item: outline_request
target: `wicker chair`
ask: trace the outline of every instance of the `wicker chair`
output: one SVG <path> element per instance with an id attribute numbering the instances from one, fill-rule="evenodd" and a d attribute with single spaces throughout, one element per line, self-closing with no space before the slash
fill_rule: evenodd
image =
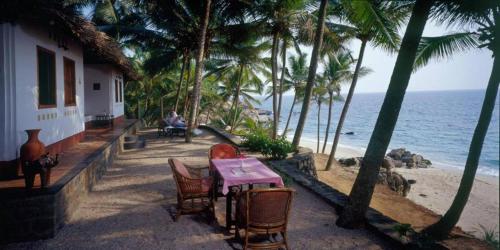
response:
<path id="1" fill-rule="evenodd" d="M 198 172 L 191 168 L 192 174 L 183 163 L 176 159 L 169 159 L 168 161 L 170 166 L 171 166 L 174 178 L 177 188 L 177 209 L 175 219 L 176 222 L 182 214 L 188 214 L 202 212 L 208 210 L 214 219 L 214 206 L 212 198 L 213 177 L 201 177 L 201 169 L 197 169 Z"/>
<path id="2" fill-rule="evenodd" d="M 242 156 L 238 148 L 229 144 L 224 143 L 220 143 L 212 146 L 209 151 L 209 160 L 216 159 L 227 159 L 238 158 Z M 214 180 L 214 198 L 217 202 L 217 197 L 222 197 L 223 195 L 221 191 L 222 187 L 222 183 L 220 183 L 219 177 L 216 172 L 210 160 L 209 168 L 209 172 L 210 176 L 213 176 Z"/>
<path id="3" fill-rule="evenodd" d="M 236 219 L 236 238 L 241 239 L 239 229 L 245 229 L 244 244 L 244 249 L 250 248 L 255 249 L 276 248 L 283 247 L 289 249 L 287 241 L 287 228 L 289 213 L 293 196 L 294 190 L 286 188 L 255 189 L 242 192 L 237 200 Z M 249 233 L 260 235 L 274 236 L 279 233 L 282 235 L 282 239 L 278 241 L 274 241 L 262 243 L 253 243 L 249 242 Z"/>

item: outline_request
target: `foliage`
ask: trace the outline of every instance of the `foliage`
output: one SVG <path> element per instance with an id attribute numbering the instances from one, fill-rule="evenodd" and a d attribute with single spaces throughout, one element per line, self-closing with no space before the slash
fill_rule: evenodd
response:
<path id="1" fill-rule="evenodd" d="M 250 133 L 244 136 L 243 146 L 246 147 L 251 151 L 259 152 L 269 159 L 276 160 L 281 160 L 286 158 L 289 153 L 293 152 L 293 147 L 290 142 L 283 138 L 271 139 L 270 136 L 264 133 Z"/>
<path id="2" fill-rule="evenodd" d="M 489 229 L 482 225 L 480 225 L 480 229 L 482 232 L 482 240 L 483 240 L 487 243 L 494 249 L 499 250 L 500 248 L 499 233 L 492 229 Z"/>
<path id="3" fill-rule="evenodd" d="M 413 232 L 415 232 L 414 231 L 411 226 L 411 224 L 408 224 L 404 223 L 402 224 L 398 224 L 393 227 L 394 230 L 398 233 L 400 237 L 408 236 L 408 233 Z"/>

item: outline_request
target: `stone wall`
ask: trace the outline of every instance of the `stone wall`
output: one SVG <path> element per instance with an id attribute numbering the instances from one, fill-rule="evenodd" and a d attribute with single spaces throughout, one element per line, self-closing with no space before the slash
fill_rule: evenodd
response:
<path id="1" fill-rule="evenodd" d="M 26 195 L 22 196 L 10 195 L 2 196 L 2 201 L 0 205 L 0 243 L 4 243 L 43 239 L 54 237 L 57 232 L 68 220 L 76 210 L 83 199 L 111 165 L 116 154 L 122 152 L 122 146 L 125 136 L 135 132 L 139 123 L 136 122 L 106 144 L 83 161 L 77 164 L 71 171 L 58 182 L 63 184 L 50 186 L 47 190 L 34 190 Z"/>

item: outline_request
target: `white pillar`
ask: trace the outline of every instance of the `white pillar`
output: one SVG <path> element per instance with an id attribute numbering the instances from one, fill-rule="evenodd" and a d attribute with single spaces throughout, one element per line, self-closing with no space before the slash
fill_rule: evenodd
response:
<path id="1" fill-rule="evenodd" d="M 14 26 L 9 23 L 0 24 L 0 161 L 8 161 L 16 159 L 18 156 L 16 125 L 16 90 L 15 67 L 15 45 Z"/>

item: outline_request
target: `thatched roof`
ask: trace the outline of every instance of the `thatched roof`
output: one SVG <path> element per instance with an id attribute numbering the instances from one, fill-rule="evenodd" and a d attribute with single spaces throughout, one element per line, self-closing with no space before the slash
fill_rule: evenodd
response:
<path id="1" fill-rule="evenodd" d="M 25 21 L 55 29 L 73 37 L 83 45 L 85 57 L 85 61 L 93 63 L 108 63 L 114 65 L 124 73 L 126 77 L 133 79 L 137 79 L 138 77 L 129 60 L 123 53 L 118 43 L 104 33 L 97 30 L 95 25 L 82 17 L 75 11 L 73 7 L 63 5 L 61 0 L 9 0 L 0 2 L 0 23 L 8 22 Z"/>

